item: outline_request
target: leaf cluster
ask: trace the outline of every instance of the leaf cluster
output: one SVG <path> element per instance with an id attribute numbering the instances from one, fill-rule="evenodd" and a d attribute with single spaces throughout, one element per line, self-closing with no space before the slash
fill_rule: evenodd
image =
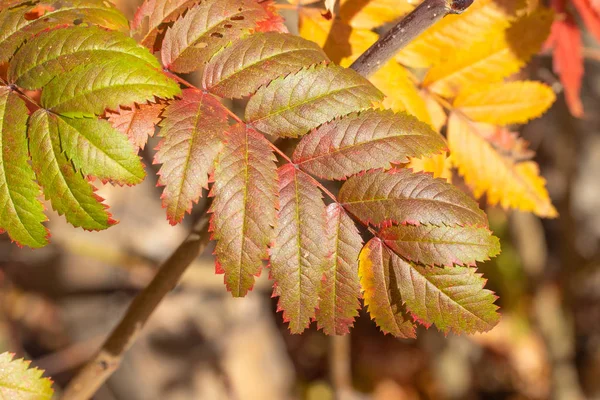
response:
<path id="1" fill-rule="evenodd" d="M 16 242 L 36 248 L 47 242 L 42 203 L 37 198 L 41 188 L 53 207 L 75 226 L 101 230 L 114 223 L 89 181 L 93 179 L 120 184 L 137 184 L 145 175 L 137 153 L 158 123 L 161 140 L 156 153 L 163 202 L 170 223 L 179 223 L 207 188 L 212 198 L 210 228 L 215 246 L 216 269 L 234 297 L 246 295 L 267 259 L 281 310 L 293 333 L 300 333 L 314 320 L 328 334 L 346 334 L 358 312 L 361 294 L 370 313 L 382 330 L 402 337 L 414 337 L 415 323 L 437 326 L 441 331 L 472 332 L 489 330 L 498 320 L 495 298 L 474 266 L 499 253 L 499 244 L 488 228 L 487 218 L 475 201 L 445 180 L 406 167 L 411 160 L 438 156 L 448 149 L 445 139 L 430 125 L 405 112 L 382 109 L 386 96 L 372 83 L 352 70 L 335 64 L 316 43 L 288 34 L 271 2 L 251 0 L 148 0 L 139 8 L 130 31 L 122 16 L 104 0 L 51 1 L 47 2 L 12 2 L 0 11 L 0 21 L 12 21 L 0 38 L 3 49 L 14 46 L 4 59 L 8 63 L 0 94 L 0 201 L 5 204 L 0 224 Z M 452 73 L 446 63 L 429 82 L 441 96 L 466 79 L 459 64 Z M 248 99 L 242 119 L 225 106 L 219 98 Z M 201 77 L 201 87 L 195 87 L 175 74 L 196 71 Z M 497 57 L 501 62 L 519 64 L 503 49 Z M 463 113 L 476 100 L 463 94 Z M 337 195 L 327 188 L 336 186 L 325 181 L 342 182 Z M 363 236 L 373 237 L 364 247 Z M 292 149 L 284 152 L 281 142 Z"/>

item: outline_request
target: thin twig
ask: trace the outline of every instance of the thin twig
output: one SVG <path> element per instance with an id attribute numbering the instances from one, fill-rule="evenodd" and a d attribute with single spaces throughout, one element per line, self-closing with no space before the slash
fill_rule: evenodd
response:
<path id="1" fill-rule="evenodd" d="M 125 352 L 134 343 L 145 323 L 160 302 L 177 283 L 185 270 L 205 247 L 209 237 L 207 208 L 202 211 L 203 215 L 186 239 L 162 265 L 148 287 L 138 294 L 117 327 L 115 328 L 93 360 L 82 369 L 69 384 L 64 393 L 62 399 L 67 400 L 88 400 L 118 367 Z M 351 67 L 365 77 L 377 70 L 400 49 L 427 28 L 449 13 L 459 13 L 465 10 L 474 0 L 426 0 L 409 14 L 362 55 Z M 176 80 L 189 88 L 196 88 L 191 84 L 178 76 L 169 73 Z M 334 196 L 315 179 L 316 184 L 335 200 Z M 244 123 L 241 119 L 224 107 L 237 122 Z"/>
<path id="2" fill-rule="evenodd" d="M 369 76 L 380 68 L 400 50 L 420 34 L 435 23 L 448 14 L 458 14 L 463 12 L 472 4 L 473 0 L 425 0 L 397 24 L 387 32 L 374 44 L 357 59 L 350 67 L 365 77 Z"/>
<path id="3" fill-rule="evenodd" d="M 203 250 L 207 244 L 209 236 L 207 232 L 209 223 L 209 216 L 204 209 L 204 214 L 195 225 L 185 240 L 163 264 L 149 285 L 137 295 L 118 325 L 112 332 L 95 358 L 84 367 L 70 383 L 64 393 L 62 398 L 66 400 L 88 400 L 113 372 L 117 370 L 124 354 L 136 340 L 147 320 L 163 298 L 173 289 L 186 269 Z"/>

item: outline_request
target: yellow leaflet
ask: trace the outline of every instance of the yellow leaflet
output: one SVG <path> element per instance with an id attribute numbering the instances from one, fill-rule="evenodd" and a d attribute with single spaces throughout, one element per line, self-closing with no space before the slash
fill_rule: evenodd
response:
<path id="1" fill-rule="evenodd" d="M 461 15 L 448 15 L 424 32 L 397 55 L 397 60 L 403 64 L 416 68 L 426 68 L 446 62 L 452 59 L 455 53 L 492 32 L 503 32 L 516 17 L 520 9 L 524 7 L 524 0 L 477 0 Z"/>
<path id="2" fill-rule="evenodd" d="M 377 34 L 368 30 L 356 29 L 339 20 L 328 20 L 322 17 L 320 10 L 316 9 L 301 8 L 299 12 L 299 23 L 300 25 L 299 34 L 304 38 L 315 42 L 321 46 L 332 61 L 343 66 L 348 66 L 356 58 L 373 44 L 378 38 Z"/>
<path id="3" fill-rule="evenodd" d="M 443 107 L 430 93 L 422 89 L 420 93 L 425 102 L 425 104 L 431 119 L 431 125 L 436 131 L 441 132 L 442 127 L 446 124 L 447 120 L 447 116 L 446 112 Z"/>
<path id="4" fill-rule="evenodd" d="M 370 81 L 386 95 L 386 97 L 383 102 L 383 106 L 394 111 L 405 111 L 422 121 L 431 125 L 431 119 L 424 100 L 415 86 L 407 70 L 394 60 L 391 60 L 369 78 Z"/>
<path id="5" fill-rule="evenodd" d="M 443 153 L 421 158 L 411 158 L 409 163 L 405 166 L 414 170 L 415 171 L 431 172 L 435 178 L 442 178 L 451 183 L 452 179 L 451 162 L 446 152 Z"/>
<path id="6" fill-rule="evenodd" d="M 520 18 L 504 32 L 496 32 L 469 47 L 457 52 L 449 62 L 431 68 L 425 77 L 423 84 L 431 90 L 443 96 L 452 97 L 465 87 L 478 83 L 490 83 L 497 82 L 521 69 L 533 54 L 537 53 L 548 36 L 553 18 L 553 13 L 547 9 L 540 9 L 535 12 Z"/>
<path id="7" fill-rule="evenodd" d="M 452 163 L 456 166 L 468 185 L 473 189 L 474 194 L 478 199 L 486 192 L 488 203 L 492 205 L 500 204 L 503 208 L 514 208 L 526 211 L 530 211 L 541 217 L 554 217 L 558 215 L 549 198 L 545 185 L 545 180 L 539 176 L 539 170 L 537 164 L 531 161 L 517 162 L 509 156 L 501 154 L 487 141 L 478 134 L 476 125 L 454 112 L 450 117 L 448 127 L 448 140 Z"/>
<path id="8" fill-rule="evenodd" d="M 475 121 L 501 125 L 524 123 L 541 115 L 550 107 L 555 100 L 555 95 L 550 87 L 539 82 L 529 81 L 516 81 L 504 83 L 471 87 L 460 93 L 454 102 L 454 106 L 459 109 L 466 116 Z"/>
<path id="9" fill-rule="evenodd" d="M 378 27 L 384 24 L 395 20 L 412 10 L 419 1 L 401 0 L 342 0 L 340 7 L 340 18 L 354 28 L 371 30 L 370 29 Z"/>

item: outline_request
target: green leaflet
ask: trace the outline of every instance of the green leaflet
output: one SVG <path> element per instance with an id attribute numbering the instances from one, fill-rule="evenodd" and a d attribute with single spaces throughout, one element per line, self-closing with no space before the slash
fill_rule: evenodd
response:
<path id="1" fill-rule="evenodd" d="M 145 172 L 133 146 L 126 136 L 112 127 L 108 121 L 91 118 L 71 118 L 59 116 L 55 119 L 56 127 L 60 140 L 61 149 L 69 160 L 86 176 L 97 177 L 104 181 L 109 180 L 116 183 L 130 185 L 140 183 L 145 178 Z"/>
<path id="2" fill-rule="evenodd" d="M 101 203 L 102 199 L 94 193 L 94 188 L 81 174 L 76 171 L 61 150 L 59 136 L 59 117 L 44 110 L 38 110 L 30 117 L 29 128 L 30 146 L 32 162 L 38 181 L 42 185 L 46 199 L 50 200 L 53 208 L 61 215 L 65 215 L 66 220 L 77 227 L 81 227 L 88 230 L 99 230 L 106 229 L 115 222 L 106 210 L 106 206 Z"/>
<path id="3" fill-rule="evenodd" d="M 378 235 L 390 249 L 408 260 L 427 265 L 440 265 L 451 266 L 455 264 L 460 265 L 475 265 L 476 261 L 484 261 L 500 253 L 500 244 L 498 238 L 492 235 L 490 230 L 484 227 L 460 226 L 447 226 L 421 225 L 417 226 L 409 225 L 399 225 L 384 228 Z"/>
<path id="4" fill-rule="evenodd" d="M 421 157 L 441 152 L 446 146 L 443 138 L 428 125 L 405 113 L 394 113 L 388 110 L 368 110 L 358 114 L 354 113 L 322 125 L 301 139 L 294 152 L 293 159 L 303 170 L 325 179 L 342 179 L 365 170 L 379 168 L 390 168 L 391 164 L 408 162 L 408 157 Z"/>
<path id="5" fill-rule="evenodd" d="M 34 368 L 30 368 L 30 362 L 23 359 L 13 359 L 14 354 L 5 352 L 0 355 L 0 395 L 3 399 L 22 400 L 51 400 L 54 393 L 51 380 L 42 376 L 43 371 Z"/>
<path id="6" fill-rule="evenodd" d="M 34 20 L 32 14 L 36 12 L 36 5 L 27 5 L 6 9 L 0 12 L 0 63 L 6 62 L 25 40 L 46 29 L 68 24 L 86 24 L 97 25 L 107 28 L 124 32 L 128 32 L 128 21 L 119 11 L 103 0 L 51 0 L 44 3 L 44 8 L 39 12 L 44 14 Z"/>
<path id="7" fill-rule="evenodd" d="M 188 11 L 185 16 L 176 21 L 165 35 L 161 51 L 162 64 L 171 71 L 182 73 L 186 73 L 201 69 L 209 59 L 230 42 L 239 38 L 256 26 L 257 22 L 267 19 L 268 15 L 265 9 L 255 0 L 205 0 Z"/>
<path id="8" fill-rule="evenodd" d="M 58 79 L 54 79 L 44 88 L 41 99 L 42 106 L 56 113 L 69 117 L 77 117 L 99 115 L 103 113 L 106 108 L 115 109 L 120 105 L 129 105 L 135 102 L 140 103 L 151 100 L 155 97 L 170 98 L 180 93 L 179 85 L 160 71 L 150 67 L 145 61 L 133 60 L 125 64 L 117 60 L 88 65 L 84 65 L 64 74 Z"/>
<path id="9" fill-rule="evenodd" d="M 396 337 L 407 338 L 416 338 L 414 325 L 396 289 L 397 282 L 390 265 L 390 253 L 378 238 L 373 238 L 362 249 L 359 256 L 359 273 L 364 302 L 371 317 L 384 333 L 390 333 Z"/>
<path id="10" fill-rule="evenodd" d="M 21 246 L 25 245 L 34 248 L 41 247 L 47 244 L 49 235 L 42 223 L 46 218 L 43 212 L 43 206 L 37 198 L 40 193 L 39 187 L 34 181 L 34 174 L 28 163 L 28 151 L 26 135 L 27 109 L 25 103 L 6 87 L 0 87 L 0 231 L 7 231 L 11 239 Z"/>
<path id="11" fill-rule="evenodd" d="M 329 60 L 321 48 L 315 43 L 294 35 L 274 32 L 266 32 L 264 33 L 256 33 L 236 41 L 213 57 L 206 66 L 203 77 L 203 87 L 210 91 L 222 97 L 233 98 L 240 98 L 254 92 L 261 86 L 267 84 L 274 79 L 298 71 L 306 66 Z"/>
<path id="12" fill-rule="evenodd" d="M 246 110 L 246 120 L 258 129 L 268 134 L 284 137 L 297 137 L 305 134 L 310 130 L 334 118 L 371 107 L 374 103 L 383 99 L 383 94 L 367 80 L 352 70 L 333 65 L 320 64 L 273 81 L 267 86 L 261 87 L 249 101 Z"/>
<path id="13" fill-rule="evenodd" d="M 143 61 L 153 68 L 160 69 L 160 63 L 147 49 L 139 45 L 132 39 L 120 32 L 101 29 L 97 27 L 75 26 L 51 31 L 27 41 L 18 51 L 11 61 L 8 72 L 8 81 L 27 89 L 35 89 L 40 88 L 59 75 L 72 70 L 82 65 L 92 65 L 110 61 L 118 62 L 127 65 L 131 62 Z"/>
<path id="14" fill-rule="evenodd" d="M 360 307 L 360 303 L 358 299 L 360 295 L 360 285 L 358 275 L 358 258 L 363 242 L 359 232 L 354 223 L 339 204 L 333 203 L 326 208 L 326 224 L 327 236 L 330 254 L 327 258 L 324 270 L 324 278 L 319 295 L 320 300 L 316 313 L 317 326 L 329 335 L 343 335 L 349 333 L 349 329 L 352 325 Z"/>
<path id="15" fill-rule="evenodd" d="M 214 253 L 216 257 L 217 271 L 225 273 L 225 284 L 234 297 L 244 297 L 254 284 L 254 277 L 259 275 L 263 264 L 262 260 L 268 259 L 267 249 L 274 236 L 273 226 L 275 226 L 278 188 L 276 158 L 263 135 L 243 125 L 237 125 L 229 129 L 224 147 L 217 164 L 214 175 L 215 182 L 211 193 L 214 197 L 211 209 L 212 214 L 211 223 L 213 230 L 213 239 L 217 241 Z"/>
<path id="16" fill-rule="evenodd" d="M 288 322 L 291 333 L 301 333 L 310 323 L 315 314 L 315 310 L 318 305 L 318 297 L 328 250 L 322 243 L 326 239 L 325 208 L 320 191 L 307 175 L 290 164 L 286 164 L 278 169 L 280 203 L 274 244 L 271 250 L 271 272 L 275 280 L 274 295 L 279 295 L 278 310 L 283 310 L 284 321 Z"/>
<path id="17" fill-rule="evenodd" d="M 222 143 L 227 125 L 227 116 L 222 105 L 212 96 L 193 89 L 185 89 L 182 94 L 182 98 L 174 101 L 167 107 L 163 113 L 164 120 L 160 123 L 161 129 L 160 134 L 162 138 L 155 156 L 155 163 L 163 164 L 158 172 L 159 178 L 158 184 L 165 186 L 162 196 L 162 205 L 167 211 L 167 217 L 172 225 L 179 223 L 184 217 L 186 212 L 191 212 L 192 202 L 197 202 L 202 193 L 202 189 L 208 187 L 208 177 L 214 170 L 214 163 L 222 147 Z"/>

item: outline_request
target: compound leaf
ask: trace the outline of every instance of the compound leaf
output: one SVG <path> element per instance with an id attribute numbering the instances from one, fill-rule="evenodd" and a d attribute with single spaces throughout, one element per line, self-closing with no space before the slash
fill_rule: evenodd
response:
<path id="1" fill-rule="evenodd" d="M 406 311 L 397 289 L 396 277 L 391 265 L 391 253 L 378 238 L 373 238 L 362 249 L 359 256 L 359 269 L 360 281 L 365 305 L 371 317 L 384 333 L 388 333 L 401 338 L 416 338 L 414 326 Z"/>
<path id="2" fill-rule="evenodd" d="M 257 26 L 257 22 L 268 18 L 267 12 L 256 0 L 206 0 L 191 9 L 180 19 L 175 22 L 172 27 L 168 29 L 162 44 L 161 55 L 163 65 L 171 71 L 185 73 L 200 69 L 205 65 L 202 65 L 231 41 L 239 38 Z"/>
<path id="3" fill-rule="evenodd" d="M 223 97 L 234 98 L 240 98 L 254 92 L 261 86 L 268 83 L 278 77 L 297 72 L 306 66 L 329 60 L 325 54 L 317 44 L 294 35 L 272 32 L 264 33 L 257 33 L 236 41 L 211 59 L 204 70 L 203 81 L 203 87 L 211 92 Z"/>
<path id="4" fill-rule="evenodd" d="M 401 223 L 445 225 L 464 224 L 470 225 L 487 226 L 487 220 L 485 214 L 471 198 L 454 186 L 441 179 L 437 179 L 426 173 L 415 173 L 406 169 L 386 171 L 375 170 L 351 177 L 341 187 L 338 198 L 341 204 L 350 212 L 363 222 L 378 225 L 393 223 Z"/>
<path id="5" fill-rule="evenodd" d="M 318 295 L 321 285 L 321 280 L 327 260 L 327 248 L 321 244 L 326 237 L 325 216 L 325 206 L 322 200 L 322 195 L 309 176 L 298 170 L 291 164 L 286 164 L 278 169 L 280 207 L 276 227 L 275 241 L 271 251 L 270 263 L 272 275 L 275 280 L 274 295 L 279 296 L 278 310 L 283 310 L 283 319 L 288 322 L 291 333 L 301 333 L 309 324 L 314 315 L 319 302 Z"/>
<path id="6" fill-rule="evenodd" d="M 229 130 L 224 147 L 219 157 L 214 175 L 214 184 L 211 192 L 214 198 L 211 208 L 212 216 L 211 220 L 212 238 L 217 240 L 215 251 L 217 271 L 225 274 L 225 284 L 234 297 L 243 297 L 254 286 L 254 276 L 259 276 L 262 266 L 262 261 L 268 258 L 267 249 L 273 238 L 276 216 L 278 187 L 276 159 L 266 139 L 254 130 L 243 125 L 237 125 Z"/>
<path id="7" fill-rule="evenodd" d="M 13 359 L 14 354 L 6 352 L 0 354 L 0 397 L 4 399 L 19 400 L 51 400 L 54 392 L 52 388 L 52 381 L 42 376 L 43 372 L 36 368 L 30 368 L 30 362 L 23 359 Z"/>
<path id="8" fill-rule="evenodd" d="M 302 70 L 295 74 L 274 80 L 270 84 L 259 89 L 254 96 L 250 98 L 246 110 L 246 120 L 258 129 L 268 134 L 284 137 L 297 137 L 305 134 L 311 129 L 331 120 L 336 117 L 369 108 L 376 102 L 382 100 L 383 94 L 367 80 L 354 71 L 337 66 L 320 64 Z"/>
<path id="9" fill-rule="evenodd" d="M 343 335 L 349 333 L 349 329 L 352 325 L 360 307 L 359 299 L 360 293 L 360 284 L 358 276 L 358 258 L 363 242 L 361 237 L 353 221 L 339 204 L 333 203 L 326 208 L 326 221 L 327 237 L 331 252 L 326 261 L 318 308 L 316 312 L 316 320 L 319 328 L 329 335 Z"/>
<path id="10" fill-rule="evenodd" d="M 59 134 L 60 117 L 40 108 L 31 117 L 29 123 L 29 134 L 32 165 L 38 181 L 43 188 L 46 199 L 50 200 L 54 210 L 65 217 L 69 223 L 77 227 L 81 227 L 87 230 L 100 230 L 108 228 L 116 222 L 106 210 L 101 198 L 94 193 L 94 188 L 81 174 L 76 171 L 61 149 Z"/>
<path id="11" fill-rule="evenodd" d="M 155 131 L 155 127 L 160 121 L 160 113 L 165 109 L 165 104 L 159 103 L 152 103 L 148 104 L 136 104 L 130 107 L 119 107 L 118 112 L 107 113 L 107 118 L 113 127 L 127 136 L 136 149 L 144 149 L 149 136 L 153 136 Z"/>
<path id="12" fill-rule="evenodd" d="M 120 105 L 129 105 L 135 102 L 142 103 L 157 97 L 170 98 L 180 93 L 178 84 L 158 70 L 151 67 L 144 61 L 131 60 L 126 64 L 114 60 L 100 63 L 81 66 L 61 75 L 61 79 L 55 79 L 45 86 L 41 98 L 42 106 L 56 113 L 70 117 L 76 117 L 98 115 L 102 114 L 106 108 L 115 109 Z"/>
<path id="13" fill-rule="evenodd" d="M 368 169 L 381 168 L 389 168 L 391 163 L 401 163 L 408 162 L 408 157 L 418 157 L 440 152 L 446 147 L 443 138 L 428 125 L 407 114 L 378 110 L 368 110 L 363 112 L 349 115 L 325 124 L 302 138 L 294 153 L 293 159 L 301 168 L 314 175 L 328 179 L 343 179 L 349 176 Z"/>
<path id="14" fill-rule="evenodd" d="M 554 93 L 550 87 L 539 82 L 531 81 L 513 81 L 504 83 L 471 87 L 467 90 L 460 93 L 454 101 L 454 106 L 466 116 L 475 121 L 501 125 L 524 123 L 543 114 L 552 104 L 555 99 Z"/>
<path id="15" fill-rule="evenodd" d="M 432 67 L 424 78 L 423 85 L 438 94 L 448 97 L 456 95 L 463 87 L 477 83 L 492 83 L 497 82 L 510 75 L 517 72 L 523 67 L 533 54 L 537 53 L 548 36 L 553 18 L 553 13 L 543 7 L 530 14 L 519 19 L 505 31 L 495 32 L 468 47 L 456 52 L 448 62 Z"/>
<path id="16" fill-rule="evenodd" d="M 123 134 L 112 127 L 108 121 L 94 118 L 71 118 L 59 116 L 51 119 L 56 123 L 54 127 L 60 139 L 60 147 L 65 155 L 84 176 L 96 177 L 104 181 L 111 181 L 116 183 L 132 185 L 142 182 L 145 176 L 144 168 L 133 146 Z"/>
<path id="17" fill-rule="evenodd" d="M 67 2 L 60 0 L 50 0 L 42 5 L 26 5 L 5 9 L 0 12 L 0 64 L 8 60 L 25 40 L 44 30 L 65 25 L 76 25 L 84 23 L 101 26 L 110 29 L 128 32 L 128 21 L 119 11 L 106 1 L 102 0 L 71 0 Z"/>
<path id="18" fill-rule="evenodd" d="M 56 30 L 39 35 L 28 41 L 22 46 L 11 61 L 8 72 L 8 79 L 19 86 L 28 89 L 37 89 L 45 85 L 58 75 L 69 71 L 83 64 L 97 64 L 111 60 L 125 64 L 130 62 L 143 61 L 151 67 L 159 69 L 160 65 L 154 56 L 145 48 L 139 45 L 132 39 L 120 32 L 114 31 L 109 31 L 96 27 L 75 26 Z"/>
<path id="19" fill-rule="evenodd" d="M 455 265 L 470 265 L 474 266 L 476 261 L 484 261 L 499 254 L 500 250 L 499 240 L 485 227 L 462 226 L 406 225 L 400 225 L 386 227 L 380 231 L 378 235 L 390 249 L 406 259 L 420 264 L 450 266 Z"/>
<path id="20" fill-rule="evenodd" d="M 407 261 L 389 251 L 390 263 L 396 277 L 395 281 L 401 298 L 409 312 L 413 315 L 416 320 L 426 326 L 433 324 L 441 331 L 445 333 L 450 332 L 472 334 L 478 332 L 484 332 L 493 328 L 499 321 L 498 307 L 494 303 L 497 297 L 490 291 L 483 288 L 486 281 L 474 268 L 457 266 L 453 267 L 444 267 L 418 266 Z"/>
<path id="21" fill-rule="evenodd" d="M 448 140 L 451 153 L 451 158 L 468 185 L 473 189 L 474 195 L 478 198 L 487 192 L 487 202 L 492 205 L 499 204 L 505 208 L 517 208 L 524 211 L 531 211 L 542 217 L 554 217 L 558 214 L 552 205 L 545 187 L 545 180 L 539 176 L 539 170 L 536 164 L 531 161 L 519 162 L 509 155 L 502 154 L 478 133 L 477 126 L 457 114 L 452 113 L 448 125 Z"/>
<path id="22" fill-rule="evenodd" d="M 160 134 L 163 138 L 158 147 L 154 162 L 163 164 L 159 171 L 159 185 L 165 186 L 162 196 L 163 205 L 167 210 L 167 216 L 171 224 L 175 224 L 181 221 L 186 213 L 191 210 L 192 202 L 197 201 L 201 195 L 202 189 L 208 185 L 208 176 L 213 170 L 216 158 L 222 147 L 223 134 L 227 128 L 227 116 L 221 104 L 212 96 L 193 89 L 185 89 L 182 94 L 182 99 L 173 101 L 164 111 Z"/>
<path id="23" fill-rule="evenodd" d="M 40 193 L 39 187 L 34 181 L 34 174 L 28 162 L 28 148 L 26 134 L 27 108 L 24 102 L 7 87 L 0 87 L 0 231 L 6 231 L 11 239 L 21 246 L 25 245 L 33 248 L 42 247 L 47 244 L 49 233 L 42 223 L 46 220 L 42 203 L 37 198 Z"/>

